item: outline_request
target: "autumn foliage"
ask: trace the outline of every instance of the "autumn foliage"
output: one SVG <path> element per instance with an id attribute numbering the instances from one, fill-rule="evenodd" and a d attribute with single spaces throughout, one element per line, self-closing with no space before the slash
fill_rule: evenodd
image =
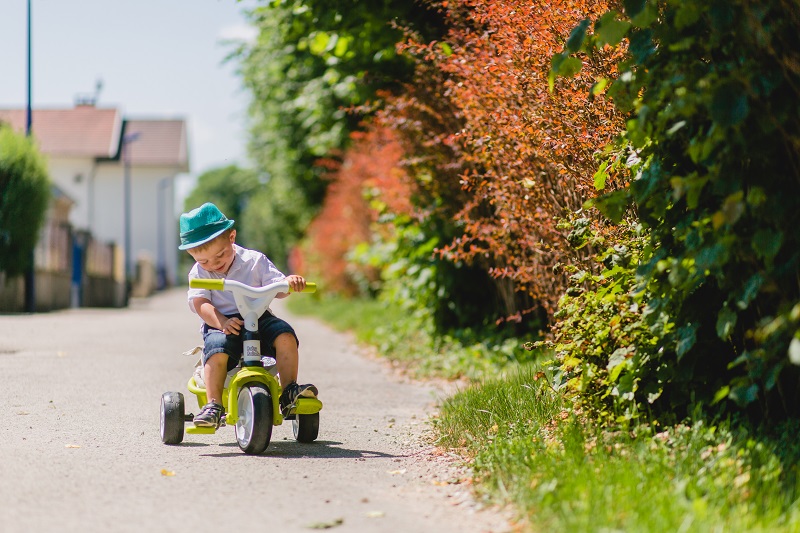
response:
<path id="1" fill-rule="evenodd" d="M 384 209 L 397 213 L 410 212 L 409 193 L 410 182 L 398 165 L 402 153 L 399 145 L 390 129 L 377 129 L 352 134 L 353 144 L 340 165 L 328 175 L 331 180 L 323 208 L 308 228 L 306 243 L 294 253 L 294 261 L 303 263 L 302 270 L 325 283 L 326 289 L 349 295 L 359 292 L 359 280 L 377 278 L 377 273 L 361 267 L 357 267 L 348 260 L 348 256 L 355 246 L 371 241 L 371 234 L 378 212 L 371 204 L 370 197 L 380 198 Z"/>
<path id="2" fill-rule="evenodd" d="M 445 260 L 485 270 L 494 286 L 487 289 L 503 301 L 492 310 L 501 318 L 524 319 L 524 314 L 538 307 L 551 316 L 566 285 L 566 276 L 556 265 L 586 259 L 592 250 L 573 251 L 567 242 L 567 232 L 558 222 L 571 218 L 594 193 L 593 176 L 597 168 L 596 153 L 622 129 L 622 121 L 602 95 L 591 97 L 585 86 L 600 75 L 613 76 L 611 54 L 597 53 L 574 78 L 555 80 L 554 92 L 549 90 L 548 76 L 552 56 L 561 50 L 572 28 L 583 18 L 607 11 L 608 2 L 566 0 L 553 2 L 459 0 L 454 2 L 431 2 L 441 13 L 449 29 L 444 41 L 426 42 L 410 32 L 397 49 L 416 61 L 415 77 L 402 94 L 387 99 L 373 127 L 380 130 L 367 134 L 351 147 L 343 166 L 334 179 L 320 217 L 313 224 L 309 236 L 314 252 L 326 257 L 331 284 L 349 291 L 346 267 L 340 259 L 357 240 L 368 241 L 370 218 L 359 187 L 381 175 L 381 190 L 391 190 L 389 183 L 401 176 L 398 165 L 414 180 L 414 193 L 411 206 L 417 220 L 439 220 L 440 245 L 436 252 Z M 386 145 L 387 131 L 395 132 L 399 144 Z"/>

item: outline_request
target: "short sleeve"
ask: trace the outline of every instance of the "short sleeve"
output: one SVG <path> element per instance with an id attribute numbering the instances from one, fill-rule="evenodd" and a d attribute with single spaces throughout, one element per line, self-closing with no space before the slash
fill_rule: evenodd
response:
<path id="1" fill-rule="evenodd" d="M 211 300 L 211 290 L 206 289 L 189 288 L 187 294 L 187 302 L 189 307 L 192 312 L 196 313 L 196 310 L 192 301 L 196 298 L 203 298 Z M 203 276 L 203 272 L 207 274 L 203 269 L 202 273 L 195 262 L 188 275 L 189 282 L 192 279 L 204 279 L 211 277 L 207 275 Z"/>

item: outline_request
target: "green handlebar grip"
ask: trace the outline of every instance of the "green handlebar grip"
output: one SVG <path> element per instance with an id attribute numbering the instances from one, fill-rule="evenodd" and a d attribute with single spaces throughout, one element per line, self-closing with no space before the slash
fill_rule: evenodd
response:
<path id="1" fill-rule="evenodd" d="M 300 292 L 309 293 L 311 293 L 316 292 L 317 284 L 313 282 L 307 282 L 304 289 Z M 289 292 L 293 292 L 295 291 L 291 291 Z"/>
<path id="2" fill-rule="evenodd" d="M 191 289 L 192 288 L 214 290 L 224 290 L 224 279 L 206 279 L 192 278 L 189 284 Z"/>

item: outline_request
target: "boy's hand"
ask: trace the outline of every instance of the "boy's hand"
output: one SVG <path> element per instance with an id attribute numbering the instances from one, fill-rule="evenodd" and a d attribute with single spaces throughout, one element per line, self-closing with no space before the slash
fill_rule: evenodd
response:
<path id="1" fill-rule="evenodd" d="M 240 331 L 243 324 L 242 320 L 236 317 L 231 317 L 226 320 L 223 324 L 222 332 L 226 334 L 238 334 Z"/>
<path id="2" fill-rule="evenodd" d="M 301 276 L 297 275 L 291 275 L 286 277 L 286 280 L 289 284 L 292 291 L 297 292 L 302 292 L 306 285 L 305 279 Z"/>

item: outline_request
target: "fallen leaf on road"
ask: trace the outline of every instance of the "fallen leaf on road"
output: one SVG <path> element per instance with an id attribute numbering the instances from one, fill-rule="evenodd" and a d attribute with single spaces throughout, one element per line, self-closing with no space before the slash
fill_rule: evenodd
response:
<path id="1" fill-rule="evenodd" d="M 400 469 L 398 470 L 394 470 L 388 471 L 386 472 L 392 475 L 401 475 L 405 473 L 406 473 L 407 469 Z"/>
<path id="2" fill-rule="evenodd" d="M 164 476 L 175 476 L 175 472 L 166 469 L 162 469 L 160 473 Z"/>
<path id="3" fill-rule="evenodd" d="M 380 518 L 384 516 L 384 512 L 382 511 L 371 511 L 365 515 L 369 518 Z"/>
<path id="4" fill-rule="evenodd" d="M 72 444 L 68 444 L 64 447 L 69 448 L 78 448 L 82 447 L 80 445 Z"/>
<path id="5" fill-rule="evenodd" d="M 320 522 L 314 523 L 308 526 L 308 528 L 313 529 L 329 529 L 340 526 L 344 523 L 344 518 L 338 518 L 330 522 Z"/>

